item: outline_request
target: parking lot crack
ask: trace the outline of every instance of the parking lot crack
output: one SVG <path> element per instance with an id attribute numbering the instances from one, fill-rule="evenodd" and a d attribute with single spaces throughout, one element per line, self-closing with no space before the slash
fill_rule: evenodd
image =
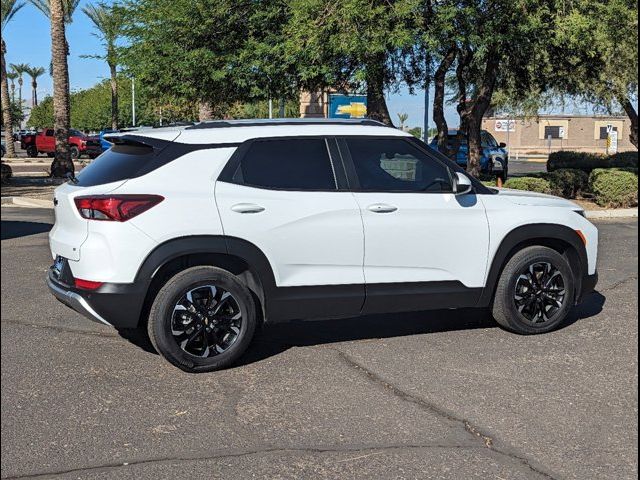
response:
<path id="1" fill-rule="evenodd" d="M 627 283 L 632 281 L 636 281 L 638 280 L 638 276 L 636 275 L 632 275 L 634 276 L 630 276 L 618 281 L 611 285 L 599 290 L 600 293 L 606 292 L 614 290 Z"/>
<path id="2" fill-rule="evenodd" d="M 495 437 L 488 434 L 468 420 L 460 417 L 450 411 L 411 393 L 405 391 L 386 380 L 363 365 L 346 353 L 336 348 L 331 347 L 343 362 L 369 380 L 401 400 L 413 404 L 422 409 L 461 426 L 473 438 L 482 442 L 484 447 L 504 457 L 520 464 L 541 477 L 549 479 L 555 479 L 560 477 L 548 472 L 546 468 L 535 466 L 530 459 L 516 452 L 513 448 L 504 446 L 498 447 Z"/>
<path id="3" fill-rule="evenodd" d="M 340 462 L 352 461 L 369 456 L 395 451 L 441 449 L 472 450 L 479 448 L 474 446 L 442 443 L 435 443 L 431 444 L 356 445 L 322 446 L 298 447 L 278 447 L 268 446 L 247 450 L 204 452 L 199 455 L 149 458 L 117 463 L 111 463 L 60 470 L 20 475 L 13 475 L 2 477 L 2 480 L 22 480 L 47 478 L 65 475 L 92 472 L 105 472 L 125 468 L 154 464 L 192 462 L 247 457 L 256 455 L 281 454 L 298 454 L 307 455 L 352 453 L 359 456 L 340 460 Z"/>

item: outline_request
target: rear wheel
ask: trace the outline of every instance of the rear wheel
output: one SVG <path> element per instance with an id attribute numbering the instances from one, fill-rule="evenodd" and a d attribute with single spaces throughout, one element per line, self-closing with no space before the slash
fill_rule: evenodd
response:
<path id="1" fill-rule="evenodd" d="M 499 280 L 494 300 L 493 311 L 494 318 L 503 327 L 516 333 L 525 334 L 545 333 L 556 328 L 564 321 L 574 304 L 575 293 L 573 273 L 566 259 L 556 251 L 547 247 L 535 246 L 526 248 L 515 254 L 506 265 Z"/>
<path id="2" fill-rule="evenodd" d="M 250 291 L 233 275 L 225 270 L 208 266 L 197 266 L 178 273 L 163 286 L 156 297 L 149 314 L 148 331 L 152 343 L 158 352 L 166 358 L 169 362 L 187 372 L 204 372 L 217 370 L 229 366 L 244 353 L 252 339 L 256 325 L 256 310 Z"/>

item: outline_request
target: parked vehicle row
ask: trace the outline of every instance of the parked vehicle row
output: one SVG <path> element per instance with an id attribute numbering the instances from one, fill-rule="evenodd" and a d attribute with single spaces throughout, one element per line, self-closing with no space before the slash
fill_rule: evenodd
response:
<path id="1" fill-rule="evenodd" d="M 53 128 L 47 128 L 39 132 L 22 136 L 20 140 L 22 149 L 26 150 L 28 157 L 36 157 L 40 154 L 45 154 L 51 157 L 55 156 L 55 137 Z M 69 136 L 70 153 L 72 158 L 76 159 L 84 155 L 90 158 L 94 158 L 101 154 L 102 150 L 99 138 L 95 136 L 89 136 L 75 129 L 70 129 Z"/>
<path id="2" fill-rule="evenodd" d="M 360 315 L 461 307 L 491 308 L 497 323 L 520 334 L 545 333 L 557 327 L 597 282 L 598 231 L 578 205 L 560 198 L 527 192 L 491 189 L 468 175 L 462 168 L 409 134 L 369 120 L 353 121 L 214 121 L 184 128 L 146 130 L 105 136 L 114 145 L 73 179 L 55 190 L 55 224 L 49 235 L 53 264 L 46 280 L 54 297 L 91 319 L 120 328 L 146 328 L 155 347 L 170 363 L 190 372 L 210 371 L 230 365 L 246 350 L 259 324 L 297 319 L 347 318 Z"/>

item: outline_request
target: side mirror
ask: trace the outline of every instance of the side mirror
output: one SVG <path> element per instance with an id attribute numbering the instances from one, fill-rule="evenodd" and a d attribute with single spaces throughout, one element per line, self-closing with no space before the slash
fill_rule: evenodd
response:
<path id="1" fill-rule="evenodd" d="M 467 176 L 462 173 L 458 172 L 454 172 L 453 179 L 453 193 L 456 195 L 462 195 L 467 194 L 471 192 L 473 188 L 471 181 Z"/>
<path id="2" fill-rule="evenodd" d="M 503 142 L 502 141 L 499 145 L 500 148 L 506 148 L 507 146 L 507 144 Z"/>

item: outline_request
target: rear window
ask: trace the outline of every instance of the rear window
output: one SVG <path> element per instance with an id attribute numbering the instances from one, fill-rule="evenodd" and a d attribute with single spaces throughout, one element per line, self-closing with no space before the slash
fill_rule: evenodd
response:
<path id="1" fill-rule="evenodd" d="M 153 160 L 155 156 L 154 149 L 149 146 L 139 144 L 135 145 L 115 145 L 94 160 L 77 175 L 78 182 L 76 185 L 86 187 L 110 183 L 135 177 L 145 164 Z"/>

